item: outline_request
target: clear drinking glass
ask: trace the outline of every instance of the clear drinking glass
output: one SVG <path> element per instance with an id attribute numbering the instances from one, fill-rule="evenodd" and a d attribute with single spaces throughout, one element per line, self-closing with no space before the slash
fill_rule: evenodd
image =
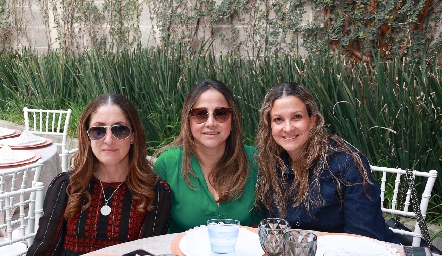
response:
<path id="1" fill-rule="evenodd" d="M 277 256 L 283 254 L 283 235 L 290 230 L 290 226 L 288 222 L 284 219 L 280 218 L 267 218 L 260 221 L 258 228 L 258 233 L 260 242 L 262 249 L 266 252 L 268 256 Z"/>
<path id="2" fill-rule="evenodd" d="M 315 256 L 317 248 L 317 238 L 315 234 L 309 231 L 301 230 L 290 230 L 283 235 L 284 253 L 285 256 Z"/>
<path id="3" fill-rule="evenodd" d="M 231 219 L 212 219 L 207 221 L 207 225 L 211 247 L 211 255 L 235 255 L 235 248 L 238 235 L 239 231 L 240 221 Z"/>

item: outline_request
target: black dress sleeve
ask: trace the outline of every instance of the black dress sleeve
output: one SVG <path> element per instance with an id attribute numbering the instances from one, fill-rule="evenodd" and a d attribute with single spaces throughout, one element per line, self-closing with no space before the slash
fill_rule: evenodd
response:
<path id="1" fill-rule="evenodd" d="M 143 238 L 154 236 L 166 234 L 168 229 L 172 204 L 172 197 L 170 188 L 166 181 L 159 179 L 155 186 L 154 185 L 155 196 L 152 210 L 147 213 L 145 221 L 144 229 Z"/>
<path id="2" fill-rule="evenodd" d="M 47 191 L 44 201 L 43 210 L 43 214 L 39 221 L 39 227 L 33 242 L 27 252 L 27 256 L 54 255 L 59 255 L 62 249 L 64 236 L 66 229 L 66 222 L 63 216 L 65 211 L 68 195 L 67 197 L 66 190 L 69 183 L 71 172 L 64 172 L 57 175 L 50 184 Z"/>

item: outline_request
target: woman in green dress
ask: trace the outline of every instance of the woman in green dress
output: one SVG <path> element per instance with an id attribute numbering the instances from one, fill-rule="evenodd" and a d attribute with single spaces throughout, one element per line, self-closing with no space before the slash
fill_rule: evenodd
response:
<path id="1" fill-rule="evenodd" d="M 251 213 L 254 202 L 254 191 L 257 178 L 257 169 L 253 159 L 254 147 L 244 145 L 242 141 L 243 137 L 241 126 L 241 115 L 232 93 L 223 82 L 212 80 L 205 80 L 196 85 L 187 96 L 181 115 L 181 130 L 179 135 L 173 142 L 162 149 L 157 154 L 158 158 L 155 163 L 155 168 L 161 178 L 167 181 L 172 191 L 172 209 L 169 233 L 182 232 L 200 225 L 205 225 L 208 219 L 217 218 L 228 218 L 240 220 L 241 225 L 251 225 Z"/>

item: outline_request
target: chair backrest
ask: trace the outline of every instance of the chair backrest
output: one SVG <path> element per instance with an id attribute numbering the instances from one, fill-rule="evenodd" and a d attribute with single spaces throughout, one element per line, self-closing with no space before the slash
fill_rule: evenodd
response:
<path id="1" fill-rule="evenodd" d="M 60 146 L 59 154 L 61 158 L 61 165 L 62 171 L 66 171 L 65 167 L 68 165 L 68 157 L 70 156 L 65 154 L 66 151 L 69 151 L 67 147 L 68 133 L 70 119 L 71 113 L 71 109 L 63 110 L 53 110 L 31 109 L 25 107 L 23 108 L 25 123 L 25 129 L 34 134 L 39 135 L 47 135 L 59 137 L 61 138 L 61 142 L 53 143 Z"/>
<path id="2" fill-rule="evenodd" d="M 32 187 L 35 183 L 40 181 L 41 174 L 42 168 L 44 164 L 44 160 L 40 159 L 35 163 L 19 167 L 4 169 L 0 170 L 0 194 L 7 192 L 12 192 L 16 190 L 21 189 Z M 2 201 L 0 201 L 0 208 L 1 206 Z"/>
<path id="3" fill-rule="evenodd" d="M 401 192 L 401 186 L 405 186 L 404 179 L 401 185 L 401 176 L 406 174 L 405 170 L 398 168 L 389 168 L 385 167 L 371 166 L 371 170 L 374 172 L 382 172 L 381 183 L 381 208 L 383 212 L 408 217 L 416 218 L 412 205 L 410 208 L 411 202 L 411 190 L 406 191 L 405 197 L 403 206 L 398 205 L 398 197 Z M 425 218 L 433 186 L 437 177 L 437 170 L 431 170 L 428 172 L 422 172 L 413 170 L 413 176 L 427 178 L 424 190 L 419 204 L 422 216 Z M 413 246 L 420 246 L 422 236 L 420 228 L 416 220 L 416 224 L 413 232 L 390 228 L 396 233 L 413 236 Z M 388 184 L 394 184 L 393 187 L 388 188 Z M 384 203 L 387 199 L 389 200 L 388 205 Z M 394 179 L 394 183 L 390 180 Z"/>
<path id="4" fill-rule="evenodd" d="M 38 222 L 43 213 L 43 194 L 44 186 L 42 182 L 37 182 L 33 187 L 20 189 L 12 192 L 7 192 L 0 195 L 0 200 L 6 201 L 1 210 L 6 213 L 5 223 L 0 225 L 2 229 L 6 228 L 7 238 L 2 238 L 0 241 L 0 252 L 8 252 L 9 255 L 19 255 L 26 253 L 27 249 L 32 243 L 38 229 Z M 24 245 L 24 251 L 20 251 L 12 253 L 14 249 L 17 249 L 16 244 Z M 19 198 L 19 202 L 10 204 L 14 198 Z M 17 232 L 13 233 L 14 228 Z"/>
<path id="5" fill-rule="evenodd" d="M 4 169 L 0 169 L 0 195 L 5 193 L 17 191 L 18 190 L 32 187 L 35 184 L 40 181 L 41 174 L 43 165 L 44 165 L 44 160 L 40 159 L 35 163 L 20 167 Z M 5 217 L 6 213 L 2 209 L 7 206 L 4 199 L 0 199 L 0 225 L 5 224 Z M 9 203 L 9 207 L 18 202 L 19 198 L 10 198 Z M 0 229 L 0 234 L 4 235 L 4 231 Z M 0 251 L 0 255 L 2 255 L 1 250 Z"/>
<path id="6" fill-rule="evenodd" d="M 74 156 L 73 156 L 78 150 L 78 148 L 75 148 L 71 150 L 64 150 L 61 155 L 62 159 L 62 172 L 66 172 L 70 170 L 71 168 L 69 167 L 73 167 Z M 69 166 L 69 157 L 71 157 L 71 166 Z"/>
<path id="7" fill-rule="evenodd" d="M 67 145 L 67 140 L 69 124 L 71 113 L 71 109 L 65 110 L 53 110 L 31 109 L 25 107 L 23 108 L 25 124 L 25 129 L 35 134 L 58 136 L 62 139 L 62 143 L 55 143 L 61 146 L 61 150 L 65 150 Z"/>

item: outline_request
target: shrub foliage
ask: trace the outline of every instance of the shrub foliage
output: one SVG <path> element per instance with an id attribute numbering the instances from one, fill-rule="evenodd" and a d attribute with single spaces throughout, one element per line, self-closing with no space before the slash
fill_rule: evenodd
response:
<path id="1" fill-rule="evenodd" d="M 41 56 L 29 52 L 22 54 L 5 52 L 0 55 L 0 118 L 22 121 L 22 108 L 26 106 L 34 108 L 73 109 L 73 114 L 70 132 L 74 137 L 76 132 L 76 122 L 86 104 L 99 93 L 116 92 L 127 96 L 139 109 L 148 137 L 148 147 L 151 152 L 174 139 L 179 133 L 179 116 L 186 93 L 199 81 L 206 78 L 218 79 L 229 85 L 235 95 L 243 113 L 243 126 L 246 144 L 253 144 L 258 121 L 258 112 L 262 100 L 268 88 L 282 81 L 296 81 L 303 84 L 312 91 L 321 105 L 329 132 L 336 133 L 357 147 L 368 156 L 372 164 L 424 170 L 436 169 L 441 172 L 442 146 L 442 70 L 439 63 L 428 64 L 410 59 L 395 59 L 384 62 L 379 56 L 373 63 L 347 62 L 342 55 L 310 55 L 304 59 L 277 55 L 256 59 L 244 59 L 235 54 L 227 54 L 216 59 L 210 54 L 184 54 L 181 48 L 160 48 L 142 49 L 115 53 L 92 51 L 77 55 L 57 53 Z M 442 188 L 442 179 L 440 174 L 436 186 L 439 192 Z"/>

